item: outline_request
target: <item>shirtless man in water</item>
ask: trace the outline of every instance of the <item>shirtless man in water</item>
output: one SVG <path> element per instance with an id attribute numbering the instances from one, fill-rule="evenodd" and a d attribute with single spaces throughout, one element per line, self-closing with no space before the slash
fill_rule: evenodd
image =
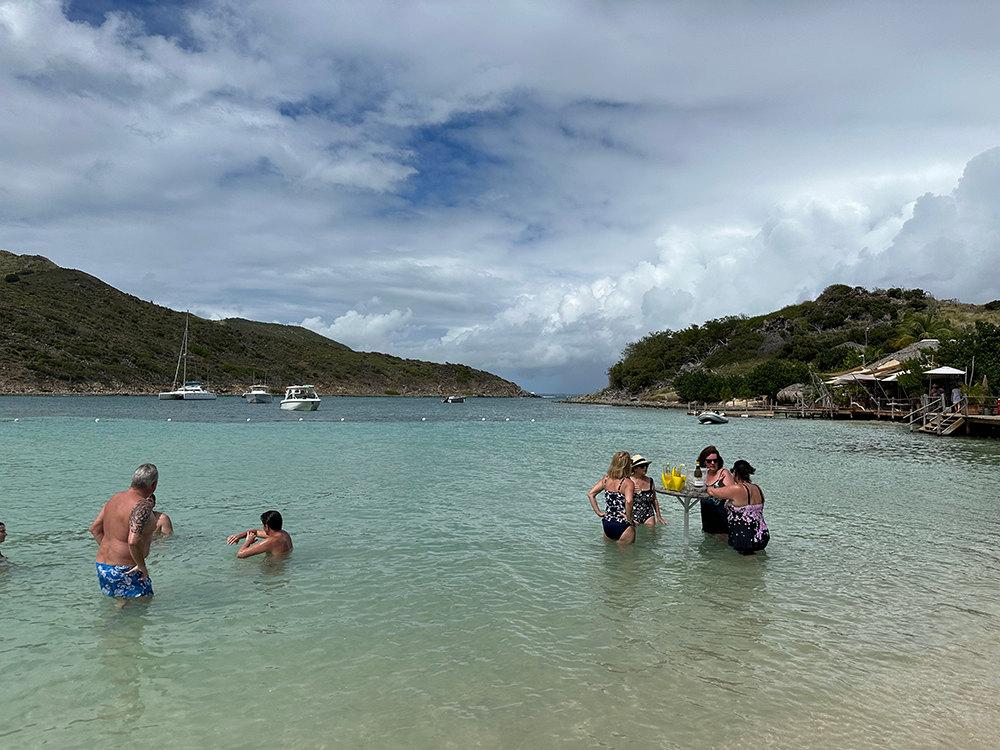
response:
<path id="1" fill-rule="evenodd" d="M 292 551 L 292 542 L 289 534 L 282 530 L 282 518 L 280 513 L 270 509 L 261 515 L 262 529 L 253 529 L 228 537 L 227 544 L 234 544 L 243 538 L 244 542 L 237 554 L 237 558 L 244 558 L 263 553 L 276 554 L 286 553 Z"/>
<path id="2" fill-rule="evenodd" d="M 153 512 L 158 475 L 157 468 L 152 464 L 143 464 L 135 470 L 129 490 L 114 495 L 105 505 L 89 529 L 99 545 L 96 560 L 97 573 L 102 593 L 116 598 L 151 596 L 153 592 L 146 561 L 156 522 Z"/>
<path id="3" fill-rule="evenodd" d="M 169 536 L 173 534 L 173 528 L 171 520 L 166 513 L 154 510 L 153 513 L 156 522 L 154 534 L 157 535 Z"/>

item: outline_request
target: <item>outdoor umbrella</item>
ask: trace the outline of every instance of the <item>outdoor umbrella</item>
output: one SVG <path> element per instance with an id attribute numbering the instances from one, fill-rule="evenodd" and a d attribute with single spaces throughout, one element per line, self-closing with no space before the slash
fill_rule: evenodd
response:
<path id="1" fill-rule="evenodd" d="M 965 370 L 961 370 L 950 366 L 944 366 L 925 371 L 925 375 L 929 377 L 928 394 L 931 392 L 931 385 L 935 377 L 952 377 L 960 375 L 965 375 Z"/>

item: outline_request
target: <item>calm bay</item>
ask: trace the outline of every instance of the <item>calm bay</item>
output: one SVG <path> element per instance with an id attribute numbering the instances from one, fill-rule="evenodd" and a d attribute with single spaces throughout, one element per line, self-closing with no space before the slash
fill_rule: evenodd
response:
<path id="1" fill-rule="evenodd" d="M 435 399 L 325 398 L 318 412 L 301 414 L 231 398 L 187 403 L 135 397 L 0 397 L 0 520 L 8 526 L 0 572 L 2 679 L 0 746 L 5 748 L 192 747 L 528 748 L 533 747 L 696 748 L 995 747 L 1000 731 L 1000 550 L 1000 512 L 990 482 L 1000 464 L 997 441 L 912 435 L 901 425 L 737 418 L 725 425 L 702 425 L 682 412 L 565 404 L 549 399 L 474 399 L 446 405 Z M 701 532 L 696 509 L 685 540 L 679 503 L 661 495 L 666 527 L 639 530 L 635 546 L 606 544 L 585 495 L 618 449 L 646 455 L 656 476 L 665 462 L 688 464 L 708 444 L 716 445 L 728 466 L 741 457 L 756 467 L 772 541 L 766 552 L 746 559 Z M 121 607 L 98 592 L 89 525 L 111 493 L 125 489 L 135 467 L 148 460 L 160 467 L 157 508 L 170 514 L 176 534 L 154 541 L 149 560 L 156 597 Z M 296 547 L 287 560 L 238 559 L 226 536 L 255 526 L 268 508 L 280 510 Z"/>

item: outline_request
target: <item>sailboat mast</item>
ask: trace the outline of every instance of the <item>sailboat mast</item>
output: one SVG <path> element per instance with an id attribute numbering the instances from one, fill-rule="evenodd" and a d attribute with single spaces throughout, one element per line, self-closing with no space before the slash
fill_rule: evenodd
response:
<path id="1" fill-rule="evenodd" d="M 184 371 L 186 381 L 186 361 L 185 359 L 187 342 L 187 316 L 186 319 L 185 332 L 182 338 L 182 345 L 179 352 L 177 365 L 175 369 L 175 373 L 172 390 L 177 390 L 178 374 L 180 373 L 182 360 L 185 360 Z"/>
<path id="2" fill-rule="evenodd" d="M 186 312 L 185 325 L 185 329 L 182 348 L 183 354 L 183 381 L 185 385 L 187 383 L 186 366 L 188 342 L 189 313 Z"/>

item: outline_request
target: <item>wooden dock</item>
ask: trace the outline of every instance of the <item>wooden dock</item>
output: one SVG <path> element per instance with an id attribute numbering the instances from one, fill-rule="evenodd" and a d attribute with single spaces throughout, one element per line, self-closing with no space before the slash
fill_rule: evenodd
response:
<path id="1" fill-rule="evenodd" d="M 970 414 L 965 411 L 955 412 L 948 410 L 907 410 L 891 407 L 885 408 L 862 409 L 857 407 L 848 409 L 840 408 L 776 407 L 773 411 L 772 417 L 779 418 L 851 420 L 864 421 L 889 421 L 908 424 L 912 431 L 941 436 L 955 436 L 1000 437 L 1000 416 L 975 414 Z"/>

